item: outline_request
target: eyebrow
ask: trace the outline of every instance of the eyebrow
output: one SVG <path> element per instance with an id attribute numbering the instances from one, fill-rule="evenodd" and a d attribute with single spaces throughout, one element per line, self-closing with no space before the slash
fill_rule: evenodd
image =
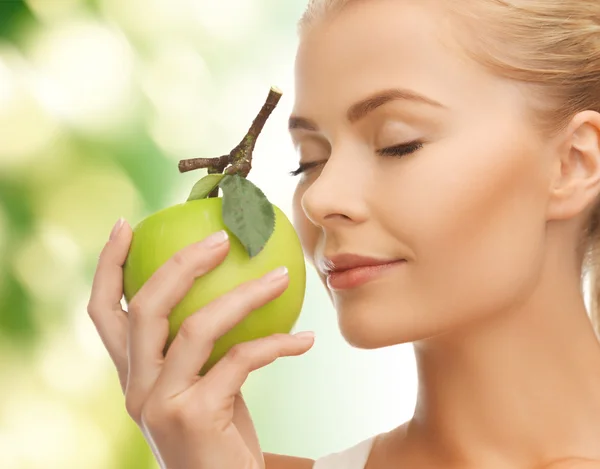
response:
<path id="1" fill-rule="evenodd" d="M 352 105 L 347 112 L 347 119 L 350 123 L 354 123 L 363 118 L 371 112 L 389 102 L 399 100 L 409 101 L 421 104 L 425 104 L 437 108 L 446 109 L 447 107 L 440 103 L 432 99 L 408 89 L 398 89 L 389 89 L 377 92 L 366 98 Z M 288 127 L 290 131 L 297 129 L 312 131 L 317 131 L 318 127 L 314 121 L 307 118 L 292 115 L 289 119 Z"/>

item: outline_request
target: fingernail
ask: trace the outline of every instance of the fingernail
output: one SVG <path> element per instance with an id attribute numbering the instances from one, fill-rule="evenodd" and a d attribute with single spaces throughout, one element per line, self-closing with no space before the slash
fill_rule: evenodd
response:
<path id="1" fill-rule="evenodd" d="M 311 338 L 312 340 L 315 336 L 315 333 L 312 331 L 302 331 L 304 332 L 299 332 L 292 335 L 295 337 L 301 339 L 306 339 Z"/>
<path id="2" fill-rule="evenodd" d="M 262 277 L 262 281 L 266 283 L 269 283 L 274 282 L 281 279 L 287 275 L 288 271 L 288 269 L 284 266 L 282 266 L 268 273 L 264 276 Z"/>
<path id="3" fill-rule="evenodd" d="M 223 244 L 228 238 L 226 231 L 222 230 L 221 231 L 214 233 L 206 238 L 200 243 L 203 247 L 214 248 L 219 246 Z"/>
<path id="4" fill-rule="evenodd" d="M 121 217 L 116 223 L 111 231 L 109 239 L 111 240 L 115 239 L 118 235 L 125 221 L 123 217 Z"/>

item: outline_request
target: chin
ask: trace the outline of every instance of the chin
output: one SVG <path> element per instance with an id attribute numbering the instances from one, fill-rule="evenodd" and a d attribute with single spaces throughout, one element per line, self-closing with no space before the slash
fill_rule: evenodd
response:
<path id="1" fill-rule="evenodd" d="M 349 345 L 356 348 L 369 350 L 382 348 L 412 341 L 408 337 L 406 340 L 395 337 L 386 336 L 375 330 L 369 330 L 364 328 L 348 326 L 344 324 L 340 323 L 340 328 L 341 334 Z"/>
<path id="2" fill-rule="evenodd" d="M 341 333 L 344 338 L 351 346 L 363 349 L 376 349 L 416 341 L 432 335 L 431 331 L 420 321 L 415 317 L 418 311 L 412 311 L 405 305 L 398 305 L 391 307 L 380 301 L 370 301 L 364 298 L 346 299 L 334 298 L 334 304 L 337 312 L 338 324 Z"/>
<path id="3" fill-rule="evenodd" d="M 380 286 L 342 293 L 332 292 L 332 300 L 337 313 L 338 326 L 343 337 L 353 347 L 364 349 L 376 349 L 400 344 L 416 342 L 443 335 L 456 329 L 461 329 L 468 318 L 473 319 L 472 315 L 447 315 L 447 309 L 442 310 L 438 304 L 424 303 L 418 295 L 405 295 L 400 298 L 389 286 Z"/>

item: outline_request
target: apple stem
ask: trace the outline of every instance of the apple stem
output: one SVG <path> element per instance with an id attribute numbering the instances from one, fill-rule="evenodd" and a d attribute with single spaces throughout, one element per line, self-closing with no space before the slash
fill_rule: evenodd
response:
<path id="1" fill-rule="evenodd" d="M 225 168 L 230 162 L 230 155 L 224 155 L 217 158 L 195 158 L 183 160 L 179 161 L 179 171 L 183 173 L 197 169 L 206 168 L 210 170 L 214 168 L 215 171 L 222 173 Z"/>
<path id="2" fill-rule="evenodd" d="M 237 174 L 245 178 L 248 174 L 252 167 L 252 160 L 253 152 L 257 139 L 270 115 L 277 105 L 282 95 L 281 91 L 275 87 L 271 87 L 265 102 L 242 141 L 228 154 L 215 158 L 194 158 L 179 161 L 178 165 L 180 173 L 183 173 L 198 169 L 203 169 L 208 168 L 208 174 L 221 174 L 224 172 L 231 175 Z M 218 186 L 209 194 L 209 198 L 218 196 Z"/>

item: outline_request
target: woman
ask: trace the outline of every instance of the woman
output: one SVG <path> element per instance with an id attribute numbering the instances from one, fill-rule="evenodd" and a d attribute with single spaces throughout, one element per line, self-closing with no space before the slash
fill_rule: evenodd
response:
<path id="1" fill-rule="evenodd" d="M 314 0 L 300 23 L 300 41 L 296 63 L 296 101 L 289 129 L 300 156 L 299 178 L 294 200 L 294 220 L 308 260 L 315 266 L 336 308 L 342 334 L 351 345 L 370 349 L 413 341 L 420 378 L 415 416 L 396 428 L 316 461 L 262 453 L 249 415 L 239 391 L 249 372 L 272 362 L 276 357 L 303 354 L 314 344 L 311 334 L 274 336 L 240 345 L 202 378 L 195 377 L 211 350 L 211 343 L 257 306 L 272 300 L 286 288 L 286 274 L 242 285 L 190 319 L 163 359 L 161 352 L 167 335 L 167 312 L 182 298 L 195 276 L 208 272 L 225 258 L 229 246 L 222 236 L 189 247 L 162 267 L 129 305 L 129 317 L 120 309 L 122 267 L 131 238 L 131 228 L 125 223 L 102 251 L 88 310 L 120 374 L 128 412 L 139 425 L 162 465 L 171 469 L 248 469 L 525 468 L 600 468 L 600 346 L 585 307 L 581 281 L 587 265 L 594 267 L 594 247 L 599 244 L 600 140 L 600 3 L 596 0 Z M 342 276 L 329 273 L 356 265 L 356 256 L 367 257 L 366 263 L 384 262 L 377 274 L 364 279 L 360 270 Z"/>

